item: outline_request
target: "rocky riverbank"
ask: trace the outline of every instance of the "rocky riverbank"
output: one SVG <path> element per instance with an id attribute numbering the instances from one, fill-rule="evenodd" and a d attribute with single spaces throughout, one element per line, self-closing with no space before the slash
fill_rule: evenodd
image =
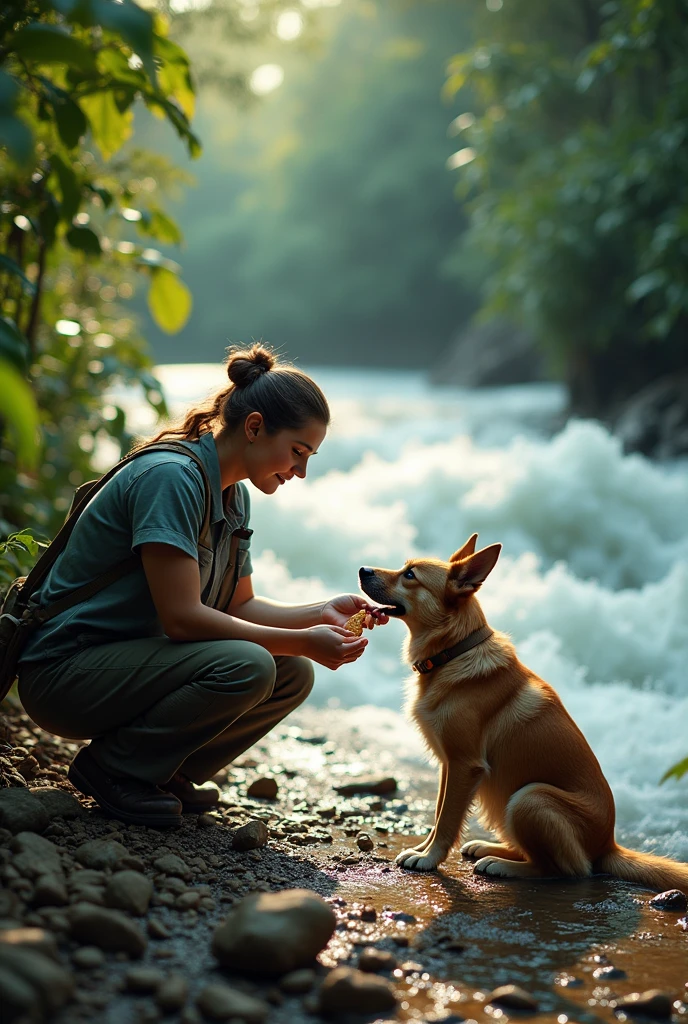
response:
<path id="1" fill-rule="evenodd" d="M 685 902 L 679 894 L 667 906 L 649 902 L 654 894 L 602 877 L 574 883 L 497 883 L 473 877 L 469 866 L 454 855 L 442 872 L 422 876 L 397 869 L 393 856 L 431 823 L 435 773 L 387 752 L 370 750 L 347 725 L 347 712 L 304 708 L 219 778 L 224 800 L 216 813 L 185 817 L 180 831 L 160 832 L 109 821 L 68 785 L 65 770 L 78 745 L 52 738 L 30 723 L 17 704 L 6 703 L 0 762 L 0 970 L 0 1020 L 65 1024 L 227 1020 L 275 1024 L 315 1024 L 329 1020 L 503 1021 L 516 1018 L 587 1024 L 640 1015 L 679 1022 L 688 1012 L 688 941 Z"/>

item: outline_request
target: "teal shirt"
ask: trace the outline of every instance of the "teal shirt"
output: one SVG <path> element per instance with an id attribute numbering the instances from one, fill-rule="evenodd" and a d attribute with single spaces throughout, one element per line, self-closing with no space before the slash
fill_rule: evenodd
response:
<path id="1" fill-rule="evenodd" d="M 67 543 L 36 596 L 41 607 L 50 604 L 102 574 L 147 543 L 164 543 L 179 549 L 198 560 L 198 540 L 204 514 L 204 487 L 201 471 L 192 458 L 173 452 L 150 452 L 123 466 L 89 503 L 80 516 Z M 87 645 L 164 635 L 149 589 L 142 565 L 91 597 L 60 614 L 33 633 L 23 653 L 21 663 L 70 658 Z M 196 449 L 204 464 L 211 488 L 211 529 L 213 560 L 219 571 L 227 564 L 232 530 L 248 525 L 250 507 L 247 489 L 242 482 L 222 491 L 219 461 L 213 435 L 208 432 L 197 442 L 185 442 Z M 241 577 L 252 573 L 248 540 L 240 541 Z M 212 579 L 201 594 L 205 604 L 210 595 Z"/>

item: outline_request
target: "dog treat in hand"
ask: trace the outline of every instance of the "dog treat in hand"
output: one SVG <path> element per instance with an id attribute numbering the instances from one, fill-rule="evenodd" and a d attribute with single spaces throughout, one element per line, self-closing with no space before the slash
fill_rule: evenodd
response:
<path id="1" fill-rule="evenodd" d="M 352 632 L 357 636 L 362 636 L 363 626 L 367 614 L 365 609 L 361 609 L 347 620 L 344 628 Z"/>

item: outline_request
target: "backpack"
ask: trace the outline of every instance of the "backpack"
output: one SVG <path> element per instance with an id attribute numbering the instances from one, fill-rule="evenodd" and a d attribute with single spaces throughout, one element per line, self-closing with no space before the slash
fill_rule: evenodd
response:
<path id="1" fill-rule="evenodd" d="M 141 455 L 154 451 L 171 451 L 191 457 L 202 472 L 205 496 L 204 516 L 198 540 L 198 547 L 212 550 L 210 534 L 211 497 L 210 484 L 203 462 L 195 451 L 181 442 L 162 441 L 143 446 L 123 459 L 99 479 L 82 484 L 77 488 L 65 523 L 26 577 L 19 577 L 13 581 L 0 607 L 0 701 L 7 695 L 16 677 L 20 657 L 32 632 L 64 611 L 89 598 L 140 566 L 140 555 L 133 554 L 87 583 L 46 607 L 39 606 L 33 597 L 42 585 L 55 562 L 64 549 L 79 517 L 91 499 L 122 467 Z M 240 528 L 232 532 L 228 569 L 223 580 L 215 607 L 226 609 L 231 601 L 238 583 L 240 566 L 237 554 L 240 539 L 248 539 L 252 533 L 250 529 Z"/>

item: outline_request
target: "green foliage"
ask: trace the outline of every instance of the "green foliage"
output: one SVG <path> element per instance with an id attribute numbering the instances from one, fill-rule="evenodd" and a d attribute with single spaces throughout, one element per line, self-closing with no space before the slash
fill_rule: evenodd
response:
<path id="1" fill-rule="evenodd" d="M 14 579 L 26 575 L 36 561 L 41 549 L 47 546 L 45 542 L 37 539 L 29 530 L 12 534 L 4 541 L 0 541 L 0 601 Z"/>
<path id="2" fill-rule="evenodd" d="M 162 208 L 161 198 L 188 178 L 162 158 L 123 146 L 130 138 L 137 99 L 170 124 L 193 157 L 200 147 L 188 121 L 193 109 L 193 85 L 185 51 L 167 39 L 167 21 L 127 0 L 52 0 L 35 6 L 16 3 L 4 9 L 0 27 L 0 137 L 6 149 L 0 156 L 0 418 L 0 536 L 31 523 L 50 534 L 63 517 L 75 486 L 97 473 L 93 460 L 100 445 L 100 460 L 113 461 L 131 445 L 124 409 L 103 399 L 117 385 L 138 383 L 156 414 L 165 413 L 165 403 L 143 341 L 126 306 L 141 279 L 150 281 L 151 309 L 167 330 L 179 329 L 191 309 L 187 288 L 178 280 L 179 266 L 149 247 L 150 240 L 180 243 L 182 234 Z M 172 308 L 161 310 L 157 277 L 164 262 Z M 36 443 L 39 423 L 43 446 L 39 458 Z"/>
<path id="3" fill-rule="evenodd" d="M 688 756 L 666 771 L 660 780 L 660 785 L 670 778 L 674 778 L 678 780 L 688 773 Z"/>
<path id="4" fill-rule="evenodd" d="M 454 158 L 460 199 L 470 205 L 470 230 L 455 254 L 454 264 L 464 279 L 482 283 L 486 314 L 505 313 L 531 327 L 571 387 L 574 403 L 584 411 L 605 415 L 617 401 L 655 377 L 685 366 L 688 319 L 688 146 L 688 66 L 685 60 L 688 26 L 682 6 L 658 0 L 618 0 L 602 4 L 584 0 L 564 0 L 558 5 L 514 0 L 483 18 L 479 44 L 451 62 L 446 89 L 472 108 L 453 122 L 461 145 Z"/>

